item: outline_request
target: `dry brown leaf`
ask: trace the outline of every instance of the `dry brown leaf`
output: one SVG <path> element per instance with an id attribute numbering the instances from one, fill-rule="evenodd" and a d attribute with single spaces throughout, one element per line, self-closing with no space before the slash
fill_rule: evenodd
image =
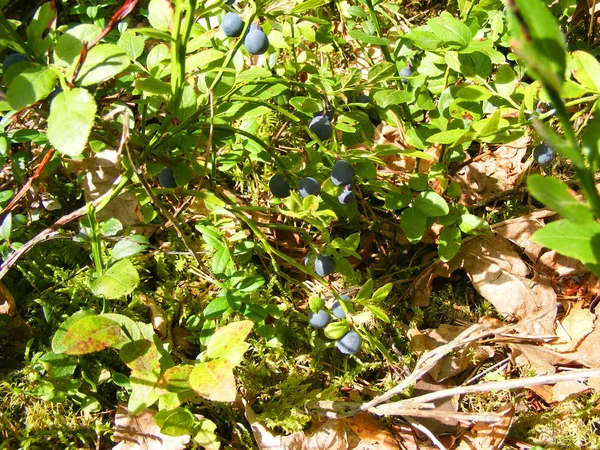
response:
<path id="1" fill-rule="evenodd" d="M 14 298 L 10 292 L 0 280 L 0 314 L 5 315 L 14 316 L 16 312 L 16 306 Z"/>
<path id="2" fill-rule="evenodd" d="M 458 411 L 459 403 L 459 396 L 455 396 L 432 401 L 436 411 L 445 411 L 449 413 L 447 418 L 445 416 L 443 421 L 435 418 L 413 417 L 412 420 L 423 425 L 435 435 L 438 436 L 441 434 L 453 433 L 458 425 L 458 420 L 453 418 L 451 413 Z M 454 380 L 445 380 L 441 382 L 436 380 L 429 373 L 419 379 L 415 385 L 412 396 L 418 396 L 427 394 L 433 392 L 454 388 L 456 384 Z"/>
<path id="3" fill-rule="evenodd" d="M 431 369 L 429 373 L 438 383 L 454 376 L 494 356 L 494 350 L 488 346 L 478 346 L 471 344 L 442 359 Z M 413 351 L 418 355 L 434 349 L 449 342 L 455 338 L 467 328 L 465 327 L 442 324 L 438 329 L 418 330 L 412 329 L 407 332 L 407 336 L 410 340 Z"/>
<path id="4" fill-rule="evenodd" d="M 115 426 L 114 441 L 118 443 L 112 450 L 162 450 L 166 449 L 173 450 L 184 449 L 190 440 L 190 436 L 168 436 L 161 433 L 159 427 L 155 424 L 154 418 L 156 411 L 148 408 L 135 415 L 130 415 L 125 405 L 119 404 L 115 418 Z"/>
<path id="5" fill-rule="evenodd" d="M 527 215 L 512 219 L 507 220 L 492 226 L 494 232 L 501 235 L 507 239 L 520 247 L 533 263 L 536 263 L 540 256 L 544 252 L 544 247 L 532 241 L 531 237 L 533 233 L 544 226 L 544 219 L 551 217 L 556 216 L 556 213 L 547 209 L 542 209 L 531 213 Z"/>
<path id="6" fill-rule="evenodd" d="M 570 360 L 562 355 L 550 349 L 537 345 L 514 343 L 507 344 L 512 351 L 512 356 L 516 366 L 521 367 L 528 366 L 536 370 L 536 375 L 546 375 L 556 373 L 556 365 L 568 363 Z"/>
<path id="7" fill-rule="evenodd" d="M 502 447 L 510 428 L 514 415 L 515 410 L 512 404 L 507 403 L 498 409 L 497 414 L 503 419 L 499 422 L 493 423 L 478 423 L 467 433 L 463 435 L 461 441 L 456 450 L 500 450 Z"/>
<path id="8" fill-rule="evenodd" d="M 541 255 L 537 262 L 536 269 L 540 272 L 553 277 L 575 276 L 579 276 L 589 272 L 589 270 L 579 261 L 573 258 L 558 254 L 555 250 L 549 250 Z"/>
<path id="9" fill-rule="evenodd" d="M 596 318 L 593 331 L 587 335 L 579 345 L 576 352 L 566 353 L 565 356 L 570 358 L 574 361 L 590 368 L 600 368 L 600 353 L 599 349 L 600 335 L 600 318 Z"/>
<path id="10" fill-rule="evenodd" d="M 546 345 L 556 351 L 563 353 L 572 352 L 576 350 L 579 345 L 594 329 L 595 315 L 582 307 L 583 302 L 577 302 L 568 310 L 567 314 L 560 323 L 557 323 L 556 334 L 560 339 Z"/>
<path id="11" fill-rule="evenodd" d="M 549 404 L 563 401 L 573 395 L 577 395 L 591 389 L 591 387 L 582 382 L 574 381 L 558 381 L 554 386 L 546 385 L 531 386 L 527 388 L 534 392 L 547 403 Z"/>
<path id="12" fill-rule="evenodd" d="M 527 146 L 530 140 L 530 136 L 525 136 L 515 141 L 498 147 L 495 151 L 482 154 L 473 161 L 460 169 L 454 177 L 464 190 L 460 201 L 470 204 L 481 200 L 500 191 L 505 191 L 514 188 L 520 184 L 526 163 L 523 159 L 527 151 Z"/>
<path id="13" fill-rule="evenodd" d="M 375 416 L 367 413 L 359 413 L 353 417 L 345 419 L 346 422 L 358 438 L 362 447 L 354 447 L 357 448 L 376 448 L 382 450 L 399 450 L 400 448 L 392 434 Z"/>
<path id="14" fill-rule="evenodd" d="M 71 161 L 69 164 L 69 169 L 74 175 L 82 171 L 86 173 L 85 183 L 83 184 L 85 199 L 88 202 L 97 198 L 108 191 L 112 187 L 113 183 L 120 174 L 120 170 L 118 160 L 119 156 L 117 150 L 105 150 L 81 161 Z M 139 209 L 139 203 L 134 193 L 128 191 L 122 193 L 99 212 L 99 217 L 103 220 L 110 218 L 117 218 L 125 228 L 133 226 L 144 222 Z M 145 227 L 140 227 L 141 230 L 145 230 Z"/>
<path id="15" fill-rule="evenodd" d="M 356 417 L 351 419 L 330 419 L 315 425 L 312 429 L 305 432 L 301 431 L 285 436 L 274 434 L 261 423 L 248 403 L 243 399 L 246 416 L 260 450 L 399 450 L 399 446 L 389 431 L 374 417 L 368 414 L 360 414 Z"/>
<path id="16" fill-rule="evenodd" d="M 485 235 L 476 237 L 464 243 L 456 258 L 450 262 L 450 266 L 462 267 L 466 272 L 476 290 L 485 298 L 490 301 L 501 315 L 515 318 L 520 321 L 533 317 L 544 311 L 551 311 L 556 304 L 556 294 L 546 278 L 538 277 L 534 280 L 526 278 L 529 271 L 526 265 L 512 248 L 508 240 L 498 235 Z M 531 323 L 524 322 L 519 331 L 533 336 L 552 335 L 554 331 L 554 324 L 555 312 L 552 311 L 542 318 Z"/>

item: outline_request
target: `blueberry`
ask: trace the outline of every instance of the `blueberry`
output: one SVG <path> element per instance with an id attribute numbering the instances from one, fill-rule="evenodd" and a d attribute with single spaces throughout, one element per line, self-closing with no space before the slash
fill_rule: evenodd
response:
<path id="1" fill-rule="evenodd" d="M 400 77 L 408 77 L 412 76 L 413 72 L 410 66 L 405 66 L 407 67 L 402 68 L 400 72 Z"/>
<path id="2" fill-rule="evenodd" d="M 269 188 L 273 196 L 280 198 L 287 198 L 290 194 L 290 187 L 281 174 L 277 173 L 270 178 L 269 184 Z"/>
<path id="3" fill-rule="evenodd" d="M 346 318 L 346 314 L 338 300 L 335 300 L 333 304 L 332 305 L 332 312 L 334 316 L 340 319 Z"/>
<path id="4" fill-rule="evenodd" d="M 336 186 L 347 185 L 354 181 L 355 173 L 354 169 L 351 164 L 344 160 L 338 160 L 334 165 L 331 172 L 331 180 Z"/>
<path id="5" fill-rule="evenodd" d="M 304 264 L 305 266 L 308 265 L 313 254 L 313 251 L 309 251 L 306 255 L 304 259 Z"/>
<path id="6" fill-rule="evenodd" d="M 344 205 L 348 205 L 355 202 L 356 198 L 355 194 L 351 191 L 350 185 L 347 185 L 345 189 L 342 191 L 338 197 L 338 201 L 342 204 Z"/>
<path id="7" fill-rule="evenodd" d="M 554 149 L 543 143 L 534 148 L 533 153 L 533 158 L 539 165 L 543 166 L 547 165 L 551 163 L 555 157 L 555 153 Z"/>
<path id="8" fill-rule="evenodd" d="M 29 61 L 29 57 L 26 55 L 19 53 L 14 53 L 9 55 L 4 59 L 2 67 L 3 68 L 3 72 L 5 73 L 9 67 L 19 62 L 24 61 Z"/>
<path id="9" fill-rule="evenodd" d="M 358 352 L 361 346 L 362 340 L 359 334 L 356 331 L 352 330 L 347 333 L 340 339 L 336 342 L 336 346 L 341 353 L 346 354 L 354 354 Z"/>
<path id="10" fill-rule="evenodd" d="M 178 187 L 173 174 L 173 170 L 169 167 L 165 167 L 160 173 L 158 177 L 159 184 L 164 188 L 175 188 Z"/>
<path id="11" fill-rule="evenodd" d="M 330 121 L 333 120 L 334 115 L 334 111 L 332 108 L 328 108 L 326 111 L 324 110 L 318 112 L 313 115 L 313 119 L 314 118 L 321 116 L 326 116 Z"/>
<path id="12" fill-rule="evenodd" d="M 226 4 L 229 6 L 233 6 L 234 5 L 236 0 L 226 0 Z"/>
<path id="13" fill-rule="evenodd" d="M 221 28 L 227 37 L 239 37 L 241 34 L 245 25 L 241 18 L 237 13 L 233 12 L 228 12 L 223 18 L 221 22 Z"/>
<path id="14" fill-rule="evenodd" d="M 247 51 L 251 54 L 255 55 L 259 55 L 264 54 L 267 50 L 269 46 L 269 42 L 267 36 L 259 26 L 255 24 L 250 25 L 250 30 L 247 34 L 244 40 L 244 44 Z"/>
<path id="15" fill-rule="evenodd" d="M 358 103 L 371 103 L 371 101 L 370 97 L 364 94 L 360 94 L 356 96 L 355 102 Z"/>
<path id="16" fill-rule="evenodd" d="M 332 257 L 326 256 L 320 256 L 315 259 L 314 265 L 314 269 L 318 276 L 324 277 L 334 272 L 335 270 L 335 263 Z"/>
<path id="17" fill-rule="evenodd" d="M 328 139 L 332 136 L 333 132 L 332 126 L 329 117 L 321 115 L 313 118 L 310 122 L 308 127 L 312 131 L 322 140 Z"/>
<path id="18" fill-rule="evenodd" d="M 311 177 L 306 177 L 300 179 L 298 183 L 298 189 L 301 196 L 303 199 L 309 195 L 319 195 L 321 189 L 320 185 L 318 181 Z"/>
<path id="19" fill-rule="evenodd" d="M 309 311 L 308 317 L 310 325 L 316 328 L 323 328 L 329 323 L 330 319 L 330 315 L 326 311 L 321 309 L 316 314 L 311 311 Z"/>

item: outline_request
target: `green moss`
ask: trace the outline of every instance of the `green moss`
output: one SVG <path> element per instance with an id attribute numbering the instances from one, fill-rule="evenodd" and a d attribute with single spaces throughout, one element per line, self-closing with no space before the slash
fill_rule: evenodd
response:
<path id="1" fill-rule="evenodd" d="M 546 450 L 563 450 L 600 449 L 600 414 L 594 411 L 594 406 L 600 397 L 597 393 L 591 396 L 584 395 L 556 404 L 550 410 L 543 412 L 530 411 L 520 414 L 515 421 L 509 433 L 509 437 L 534 445 L 540 445 Z"/>

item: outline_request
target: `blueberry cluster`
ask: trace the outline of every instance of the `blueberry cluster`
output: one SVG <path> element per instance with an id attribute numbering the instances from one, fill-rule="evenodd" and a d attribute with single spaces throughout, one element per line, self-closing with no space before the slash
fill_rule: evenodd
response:
<path id="1" fill-rule="evenodd" d="M 346 334 L 336 341 L 336 346 L 341 353 L 346 354 L 356 354 L 360 349 L 362 342 L 360 335 L 355 330 L 349 330 Z M 309 311 L 308 316 L 309 324 L 318 329 L 326 327 L 329 323 L 331 319 L 330 313 L 323 309 L 321 309 L 316 313 Z M 344 319 L 346 314 L 339 301 L 337 299 L 332 305 L 331 311 L 334 316 L 339 319 Z M 346 295 L 341 296 L 342 301 L 349 301 L 350 297 Z"/>
<path id="2" fill-rule="evenodd" d="M 339 202 L 344 205 L 352 204 L 356 199 L 355 195 L 351 187 L 355 177 L 355 171 L 351 164 L 344 160 L 339 160 L 333 166 L 330 177 L 334 185 L 344 187 L 338 198 Z M 273 196 L 280 198 L 287 198 L 291 192 L 289 183 L 285 179 L 282 174 L 276 173 L 271 178 L 269 182 L 269 188 Z M 319 195 L 321 191 L 321 185 L 314 177 L 302 177 L 298 182 L 297 188 L 301 197 L 304 198 L 310 195 Z"/>
<path id="3" fill-rule="evenodd" d="M 244 38 L 244 45 L 249 54 L 256 55 L 260 55 L 265 53 L 269 46 L 269 42 L 268 38 L 262 29 L 258 24 L 251 24 Z M 221 28 L 226 36 L 231 37 L 240 37 L 245 27 L 245 23 L 237 12 L 228 12 L 223 18 L 221 22 Z M 227 4 L 231 6 L 236 0 L 228 0 Z"/>

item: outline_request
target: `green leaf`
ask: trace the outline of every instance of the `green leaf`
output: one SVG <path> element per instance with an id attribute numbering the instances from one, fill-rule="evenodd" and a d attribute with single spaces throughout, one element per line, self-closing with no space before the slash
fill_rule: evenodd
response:
<path id="1" fill-rule="evenodd" d="M 368 78 L 369 82 L 374 83 L 387 80 L 392 77 L 396 74 L 396 70 L 395 65 L 389 62 L 383 62 L 376 65 L 369 70 Z"/>
<path id="2" fill-rule="evenodd" d="M 575 223 L 566 219 L 563 219 L 547 224 L 532 235 L 532 240 L 539 244 L 554 250 L 563 255 L 577 259 L 587 265 L 595 274 L 600 276 L 600 224 L 594 221 Z"/>
<path id="3" fill-rule="evenodd" d="M 600 103 L 597 102 L 593 112 L 593 118 L 585 128 L 582 138 L 582 150 L 591 172 L 596 172 L 600 166 Z"/>
<path id="4" fill-rule="evenodd" d="M 371 299 L 372 302 L 379 302 L 385 300 L 393 288 L 393 284 L 392 283 L 388 283 L 376 290 Z"/>
<path id="5" fill-rule="evenodd" d="M 110 252 L 112 258 L 116 260 L 122 259 L 138 254 L 142 252 L 146 249 L 146 245 L 141 244 L 132 239 L 126 238 L 117 242 Z"/>
<path id="6" fill-rule="evenodd" d="M 153 28 L 162 31 L 170 31 L 172 27 L 174 18 L 174 11 L 172 3 L 170 0 L 150 0 L 148 7 L 148 19 Z"/>
<path id="7" fill-rule="evenodd" d="M 486 233 L 490 231 L 490 227 L 486 220 L 480 217 L 468 213 L 464 214 L 460 217 L 459 227 L 461 231 L 467 234 L 479 234 Z"/>
<path id="8" fill-rule="evenodd" d="M 442 40 L 437 37 L 433 32 L 429 26 L 419 26 L 411 29 L 404 37 L 411 40 L 414 44 L 416 46 L 424 50 L 428 50 L 433 51 L 438 50 L 442 43 Z"/>
<path id="9" fill-rule="evenodd" d="M 584 86 L 590 90 L 597 92 L 600 92 L 600 64 L 594 56 L 584 51 L 575 51 L 571 53 L 569 61 L 569 67 L 572 72 L 575 79 Z"/>
<path id="10" fill-rule="evenodd" d="M 445 262 L 450 261 L 459 252 L 461 245 L 461 233 L 457 226 L 452 225 L 443 227 L 438 238 L 438 252 L 441 260 Z"/>
<path id="11" fill-rule="evenodd" d="M 50 95 L 56 86 L 57 74 L 54 69 L 39 65 L 35 65 L 27 68 L 14 78 L 7 92 L 7 99 L 11 107 L 17 111 L 25 108 Z"/>
<path id="12" fill-rule="evenodd" d="M 312 312 L 316 314 L 317 313 L 326 306 L 323 300 L 320 296 L 314 295 L 309 298 L 309 307 Z"/>
<path id="13" fill-rule="evenodd" d="M 133 263 L 128 258 L 117 262 L 113 265 L 101 276 L 92 282 L 91 286 L 93 293 L 97 296 L 101 296 L 110 299 L 118 299 L 131 293 L 137 286 L 139 282 L 139 275 Z"/>
<path id="14" fill-rule="evenodd" d="M 468 26 L 445 11 L 440 16 L 429 20 L 427 24 L 431 29 L 433 33 L 437 38 L 441 39 L 443 43 L 456 44 L 462 47 L 467 47 L 473 36 Z"/>
<path id="15" fill-rule="evenodd" d="M 372 96 L 379 107 L 386 108 L 392 105 L 398 105 L 402 103 L 409 103 L 412 99 L 412 93 L 406 90 L 395 90 L 390 89 L 378 91 Z"/>
<path id="16" fill-rule="evenodd" d="M 179 407 L 171 410 L 163 410 L 158 412 L 154 418 L 155 422 L 160 428 L 161 433 L 168 436 L 176 436 L 191 435 L 195 420 L 194 415 L 187 409 Z"/>
<path id="17" fill-rule="evenodd" d="M 225 359 L 218 359 L 213 361 L 203 362 L 195 366 L 190 375 L 189 381 L 192 388 L 197 394 L 211 401 L 232 402 L 236 399 L 237 390 L 232 366 L 229 360 Z"/>
<path id="18" fill-rule="evenodd" d="M 518 81 L 515 73 L 509 64 L 504 64 L 499 67 L 494 78 L 494 84 L 496 91 L 502 95 L 507 96 L 511 96 L 514 92 Z"/>
<path id="19" fill-rule="evenodd" d="M 54 353 L 63 353 L 62 342 L 67 331 L 71 328 L 73 324 L 79 320 L 84 317 L 98 314 L 95 311 L 90 309 L 81 309 L 65 320 L 59 327 L 52 339 L 51 348 Z"/>
<path id="20" fill-rule="evenodd" d="M 329 323 L 324 329 L 324 335 L 329 339 L 335 340 L 340 338 L 344 336 L 349 330 L 349 326 L 346 320 L 338 321 Z"/>
<path id="21" fill-rule="evenodd" d="M 554 16 L 544 0 L 514 0 L 516 12 L 510 7 L 508 16 L 514 42 L 513 46 L 514 50 L 525 62 L 530 70 L 556 91 L 560 91 L 561 86 L 564 79 L 567 57 L 565 42 L 557 20 Z"/>
<path id="22" fill-rule="evenodd" d="M 72 157 L 80 155 L 84 149 L 94 122 L 97 107 L 94 99 L 88 91 L 82 88 L 75 88 L 71 90 L 60 92 L 52 101 L 50 107 L 50 113 L 48 121 L 48 138 L 50 142 L 59 152 Z"/>
<path id="23" fill-rule="evenodd" d="M 423 191 L 414 199 L 414 207 L 426 216 L 429 217 L 434 217 L 443 216 L 449 213 L 449 206 L 442 196 L 433 191 Z"/>
<path id="24" fill-rule="evenodd" d="M 131 386 L 131 392 L 128 403 L 128 410 L 130 414 L 137 414 L 144 409 L 149 407 L 159 400 L 160 394 L 154 389 L 158 381 L 158 375 L 152 375 L 147 372 L 143 373 L 133 370 L 130 375 L 129 378 Z"/>
<path id="25" fill-rule="evenodd" d="M 414 207 L 412 207 L 404 210 L 401 215 L 401 227 L 410 243 L 416 243 L 420 241 L 426 229 L 426 216 Z"/>
<path id="26" fill-rule="evenodd" d="M 126 30 L 120 37 L 117 44 L 132 60 L 136 60 L 138 58 L 143 54 L 144 48 L 145 43 L 143 38 L 131 30 Z"/>
<path id="27" fill-rule="evenodd" d="M 54 51 L 54 55 L 55 63 L 61 66 L 66 67 L 73 66 L 78 60 L 82 51 L 84 42 L 91 42 L 102 32 L 102 28 L 94 24 L 79 24 L 68 30 L 58 38 Z"/>
<path id="28" fill-rule="evenodd" d="M 169 96 L 172 93 L 170 84 L 152 77 L 147 78 L 139 79 L 135 81 L 135 88 L 149 93 Z"/>
<path id="29" fill-rule="evenodd" d="M 54 40 L 54 34 L 52 29 L 56 27 L 56 19 L 57 11 L 55 6 L 51 2 L 46 2 L 37 10 L 32 20 L 26 28 L 27 42 L 34 50 L 37 54 L 44 54 Z"/>
<path id="30" fill-rule="evenodd" d="M 201 419 L 200 424 L 195 427 L 193 432 L 194 434 L 193 439 L 195 442 L 206 450 L 219 450 L 221 447 L 219 440 L 215 432 L 216 428 L 217 428 L 215 423 L 207 419 Z"/>
<path id="31" fill-rule="evenodd" d="M 360 30 L 354 29 L 348 31 L 348 35 L 354 39 L 364 43 L 376 45 L 390 45 L 390 40 L 386 38 L 382 38 L 375 36 L 371 36 Z"/>
<path id="32" fill-rule="evenodd" d="M 356 301 L 365 300 L 367 300 L 371 298 L 374 283 L 372 278 L 369 278 L 361 288 L 359 292 L 355 298 Z"/>
<path id="33" fill-rule="evenodd" d="M 248 320 L 233 322 L 225 326 L 218 329 L 213 335 L 208 342 L 208 346 L 206 352 L 206 356 L 211 359 L 224 358 L 228 360 L 232 366 L 236 366 L 243 360 L 243 356 L 249 347 L 245 340 L 252 329 L 254 325 L 252 321 Z"/>
<path id="34" fill-rule="evenodd" d="M 123 71 L 129 66 L 130 60 L 126 53 L 115 44 L 98 44 L 89 51 L 85 60 L 80 70 L 76 82 L 83 86 L 87 86 L 104 82 Z"/>
<path id="35" fill-rule="evenodd" d="M 366 308 L 376 317 L 381 320 L 387 323 L 391 323 L 391 321 L 388 315 L 379 307 L 375 305 L 371 304 L 365 304 Z"/>
<path id="36" fill-rule="evenodd" d="M 538 174 L 534 174 L 528 177 L 527 186 L 529 191 L 534 198 L 555 211 L 563 217 L 577 223 L 585 223 L 593 220 L 593 215 L 588 206 L 588 205 L 576 199 L 570 192 L 568 185 L 559 179 L 552 177 L 546 177 Z"/>
<path id="37" fill-rule="evenodd" d="M 53 351 L 56 353 L 62 353 L 72 355 L 82 355 L 97 352 L 109 347 L 122 337 L 122 331 L 120 325 L 114 321 L 105 317 L 96 315 L 90 315 L 81 318 L 73 323 L 63 334 L 56 336 L 53 342 Z"/>

